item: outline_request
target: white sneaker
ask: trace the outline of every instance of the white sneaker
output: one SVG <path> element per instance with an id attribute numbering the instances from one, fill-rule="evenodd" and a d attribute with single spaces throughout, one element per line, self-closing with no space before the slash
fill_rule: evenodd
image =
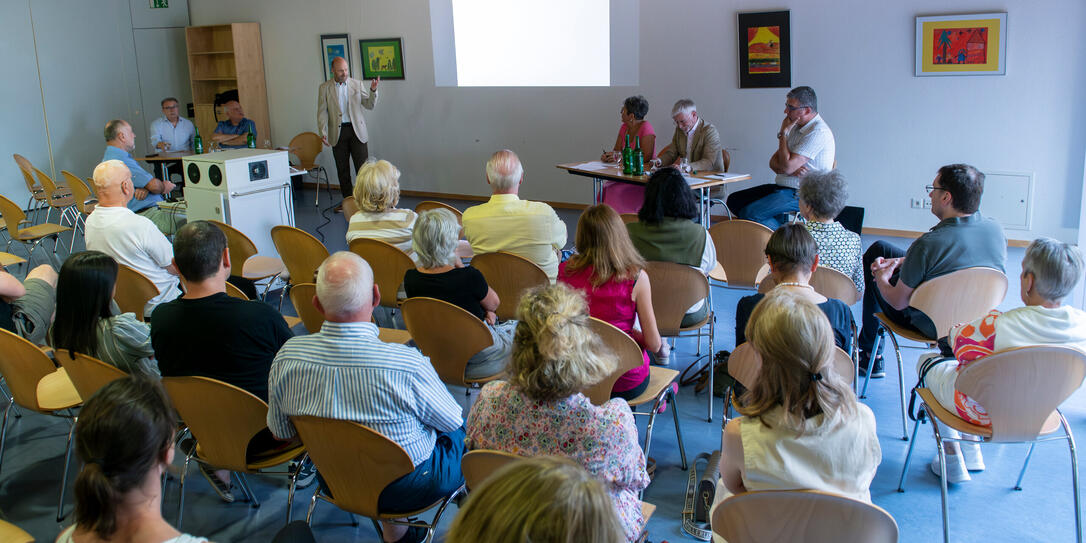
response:
<path id="1" fill-rule="evenodd" d="M 655 365 L 663 367 L 668 367 L 670 364 L 670 358 L 671 346 L 665 341 L 664 341 L 659 351 L 652 354 L 654 355 Z"/>
<path id="2" fill-rule="evenodd" d="M 965 465 L 968 471 L 981 471 L 985 470 L 985 465 L 979 444 L 975 443 L 960 443 Z"/>
<path id="3" fill-rule="evenodd" d="M 971 477 L 966 468 L 965 463 L 961 454 L 945 454 L 946 464 L 947 481 L 950 483 L 960 483 L 970 481 Z M 937 478 L 940 474 L 939 459 L 937 454 L 930 464 L 930 469 Z"/>

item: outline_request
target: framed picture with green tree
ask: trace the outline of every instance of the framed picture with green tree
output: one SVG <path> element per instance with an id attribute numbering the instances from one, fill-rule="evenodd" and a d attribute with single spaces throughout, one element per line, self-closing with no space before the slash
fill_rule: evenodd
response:
<path id="1" fill-rule="evenodd" d="M 405 71 L 401 38 L 384 38 L 380 39 L 359 39 L 360 56 L 363 73 L 363 79 L 372 79 L 377 77 L 393 80 L 397 79 L 401 80 L 405 79 Z"/>

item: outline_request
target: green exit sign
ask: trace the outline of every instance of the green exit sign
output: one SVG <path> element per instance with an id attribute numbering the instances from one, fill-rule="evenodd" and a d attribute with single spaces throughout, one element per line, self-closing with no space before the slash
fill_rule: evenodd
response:
<path id="1" fill-rule="evenodd" d="M 168 0 L 150 0 L 150 7 L 153 9 L 157 9 L 168 8 L 169 4 Z"/>

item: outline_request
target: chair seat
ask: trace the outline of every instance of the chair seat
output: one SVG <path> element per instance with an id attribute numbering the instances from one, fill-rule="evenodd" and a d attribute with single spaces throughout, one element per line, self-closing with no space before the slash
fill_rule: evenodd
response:
<path id="1" fill-rule="evenodd" d="M 75 200 L 72 194 L 69 192 L 64 194 L 55 193 L 50 203 L 55 208 L 61 208 L 71 206 L 75 204 Z"/>
<path id="2" fill-rule="evenodd" d="M 727 277 L 723 267 L 718 261 L 715 266 L 707 276 L 712 279 L 723 282 L 727 282 Z"/>
<path id="3" fill-rule="evenodd" d="M 0 265 L 5 267 L 20 264 L 26 262 L 26 260 L 16 255 L 10 253 L 4 252 L 0 252 Z"/>
<path id="4" fill-rule="evenodd" d="M 646 389 L 642 394 L 628 402 L 631 407 L 635 407 L 652 402 L 678 377 L 680 371 L 654 366 L 650 366 L 650 372 L 649 383 Z"/>
<path id="5" fill-rule="evenodd" d="M 37 384 L 37 398 L 40 409 L 47 411 L 56 411 L 78 406 L 82 400 L 64 368 L 60 368 L 52 373 L 45 376 Z"/>
<path id="6" fill-rule="evenodd" d="M 253 280 L 258 280 L 274 276 L 283 272 L 285 269 L 282 259 L 274 257 L 270 257 L 255 255 L 246 260 L 242 268 L 242 278 Z"/>
<path id="7" fill-rule="evenodd" d="M 644 520 L 646 524 L 652 516 L 657 508 L 655 505 L 647 502 L 641 502 L 641 512 Z"/>
<path id="8" fill-rule="evenodd" d="M 929 345 L 936 345 L 936 340 L 927 337 L 920 334 L 911 328 L 907 328 L 890 320 L 885 314 L 880 312 L 874 315 L 887 330 L 903 338 Z"/>
<path id="9" fill-rule="evenodd" d="M 22 241 L 34 240 L 45 237 L 64 232 L 69 232 L 71 228 L 51 223 L 44 223 L 20 229 L 18 235 L 13 235 L 12 238 Z"/>
<path id="10" fill-rule="evenodd" d="M 276 466 L 287 462 L 296 458 L 305 452 L 304 444 L 298 444 L 298 445 L 288 448 L 274 454 L 260 457 L 253 462 L 246 464 L 246 469 L 252 472 Z M 205 462 L 201 446 L 197 442 L 196 453 L 196 458 Z"/>
<path id="11" fill-rule="evenodd" d="M 302 323 L 302 319 L 298 317 L 284 315 L 283 317 L 289 329 Z"/>
<path id="12" fill-rule="evenodd" d="M 391 328 L 379 328 L 379 340 L 386 343 L 404 344 L 412 339 L 410 332 L 406 330 L 395 329 Z"/>
<path id="13" fill-rule="evenodd" d="M 17 526 L 6 521 L 0 520 L 0 541 L 3 541 L 7 543 L 32 543 L 36 540 L 31 535 Z"/>
<path id="14" fill-rule="evenodd" d="M 991 427 L 979 426 L 964 420 L 944 408 L 934 396 L 930 389 L 924 388 L 916 388 L 917 392 L 931 415 L 948 426 L 962 433 L 979 436 L 989 439 L 993 436 Z M 1057 412 L 1053 412 L 1046 420 L 1039 435 L 1046 435 L 1054 432 L 1060 428 L 1060 420 Z"/>

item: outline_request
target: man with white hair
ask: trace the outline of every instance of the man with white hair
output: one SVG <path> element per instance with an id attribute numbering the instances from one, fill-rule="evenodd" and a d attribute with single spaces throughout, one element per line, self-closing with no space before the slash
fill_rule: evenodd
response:
<path id="1" fill-rule="evenodd" d="M 132 157 L 131 152 L 135 147 L 135 136 L 130 124 L 123 120 L 113 119 L 106 124 L 104 134 L 107 144 L 103 157 L 103 162 L 113 160 L 120 161 L 128 168 L 130 180 L 133 187 L 133 194 L 128 198 L 126 206 L 132 211 L 149 219 L 164 234 L 171 235 L 186 222 L 184 215 L 158 208 L 158 203 L 164 201 L 166 196 L 176 188 L 172 182 L 156 178 L 146 170 Z"/>
<path id="2" fill-rule="evenodd" d="M 555 282 L 559 265 L 558 253 L 566 243 L 567 235 L 566 227 L 551 207 L 545 203 L 520 200 L 518 194 L 523 177 L 523 168 L 519 159 L 513 151 L 506 149 L 493 153 L 486 165 L 486 179 L 492 190 L 492 196 L 488 202 L 464 210 L 462 221 L 465 235 L 475 254 L 479 254 L 506 251 L 528 259 L 540 266 L 546 273 L 551 283 Z"/>
<path id="3" fill-rule="evenodd" d="M 86 220 L 85 240 L 87 249 L 100 251 L 111 256 L 118 262 L 136 270 L 152 281 L 158 289 L 159 295 L 149 301 L 139 319 L 149 315 L 157 305 L 175 299 L 180 295 L 178 273 L 173 263 L 173 248 L 170 242 L 149 218 L 133 211 L 128 205 L 137 190 L 134 186 L 130 167 L 120 160 L 105 160 L 93 170 L 93 179 L 98 197 L 98 204 Z"/>
<path id="4" fill-rule="evenodd" d="M 676 127 L 671 144 L 653 161 L 655 165 L 679 166 L 685 158 L 688 168 L 695 171 L 723 171 L 724 167 L 721 143 L 717 129 L 710 123 L 698 117 L 695 103 L 690 99 L 680 99 L 673 106 L 672 117 Z"/>
<path id="5" fill-rule="evenodd" d="M 390 484 L 378 498 L 378 511 L 411 511 L 427 506 L 464 484 L 459 464 L 466 449 L 462 410 L 441 381 L 429 360 L 412 347 L 382 342 L 371 319 L 373 308 L 379 303 L 381 293 L 374 283 L 372 269 L 360 256 L 342 250 L 328 257 L 318 269 L 313 303 L 326 319 L 318 333 L 291 338 L 280 350 L 273 363 L 269 377 L 268 426 L 277 438 L 286 439 L 297 433 L 288 417 L 306 415 L 359 422 L 389 438 L 407 451 L 416 469 Z M 382 523 L 384 541 L 421 542 L 425 529 Z M 322 492 L 329 493 L 322 480 Z"/>

